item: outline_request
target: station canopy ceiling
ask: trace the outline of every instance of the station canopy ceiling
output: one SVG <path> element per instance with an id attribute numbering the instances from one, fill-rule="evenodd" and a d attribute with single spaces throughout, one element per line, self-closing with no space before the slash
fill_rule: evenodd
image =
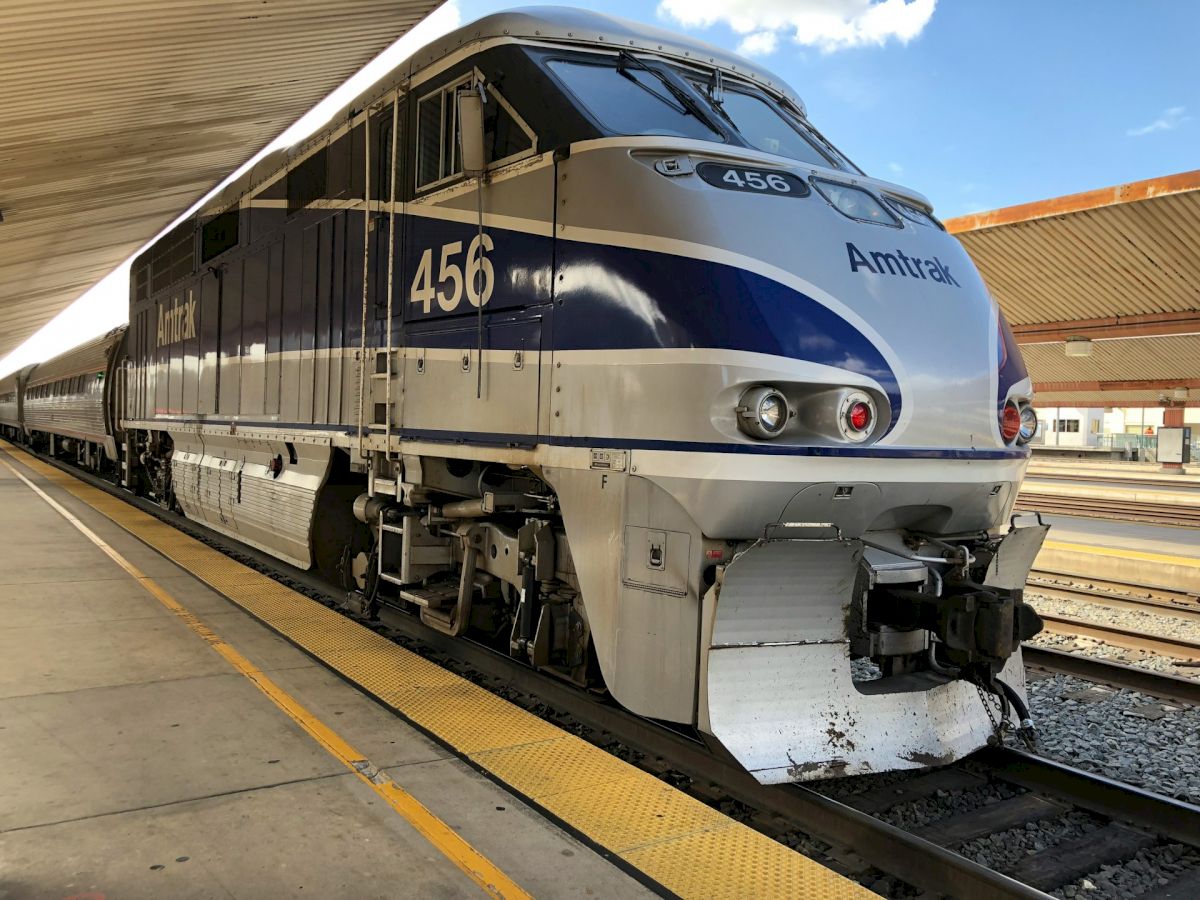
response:
<path id="1" fill-rule="evenodd" d="M 441 0 L 222 0 L 54 0 L 13 0 L 4 4 L 4 50 L 0 61 L 0 357 L 5 356 L 344 81 L 441 4 Z"/>
<path id="2" fill-rule="evenodd" d="M 1200 170 L 950 219 L 945 226 L 962 241 L 1009 320 L 1034 381 L 1037 406 L 1101 407 L 1179 405 L 1200 406 Z M 1070 337 L 1090 340 L 1090 356 L 1068 356 L 1065 344 Z"/>

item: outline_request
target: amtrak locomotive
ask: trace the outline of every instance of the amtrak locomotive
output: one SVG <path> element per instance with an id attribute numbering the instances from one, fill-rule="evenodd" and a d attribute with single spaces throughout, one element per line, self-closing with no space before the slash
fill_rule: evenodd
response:
<path id="1" fill-rule="evenodd" d="M 83 461 L 217 531 L 335 580 L 360 615 L 409 611 L 437 630 L 483 642 L 655 719 L 691 725 L 766 783 L 947 763 L 987 743 L 998 723 L 1027 724 L 1020 642 L 1041 628 L 1021 591 L 1046 529 L 1009 520 L 1032 437 L 1031 383 L 1009 330 L 962 246 L 942 228 L 919 193 L 867 176 L 815 129 L 791 89 L 753 62 L 674 34 L 583 11 L 543 8 L 492 15 L 442 38 L 399 67 L 304 146 L 268 158 L 139 257 L 132 268 L 129 329 L 0 383 L 0 428 Z"/>

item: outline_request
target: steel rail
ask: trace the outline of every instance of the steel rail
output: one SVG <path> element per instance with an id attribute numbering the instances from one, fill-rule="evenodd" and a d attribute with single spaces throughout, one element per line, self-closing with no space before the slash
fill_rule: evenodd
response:
<path id="1" fill-rule="evenodd" d="M 1105 624 L 1039 612 L 1047 632 L 1064 636 L 1085 637 L 1127 649 L 1142 650 L 1163 656 L 1200 662 L 1200 643 L 1166 636 L 1148 634 Z"/>
<path id="2" fill-rule="evenodd" d="M 1160 585 L 1138 584 L 1099 578 L 1060 570 L 1038 568 L 1030 571 L 1028 583 L 1035 587 L 1045 586 L 1093 595 L 1149 600 L 1175 608 L 1179 607 L 1200 609 L 1200 593 Z"/>
<path id="3" fill-rule="evenodd" d="M 1151 829 L 1158 834 L 1193 847 L 1200 841 L 1200 806 L 1161 795 L 1099 775 L 1083 771 L 1052 760 L 1007 747 L 988 747 L 971 757 L 1002 777 L 1029 789 L 1060 797 L 1080 807 L 1100 813 L 1110 818 Z"/>
<path id="4" fill-rule="evenodd" d="M 1127 595 L 1110 594 L 1102 591 L 1093 591 L 1080 587 L 1071 587 L 1059 584 L 1050 584 L 1040 580 L 1028 582 L 1026 589 L 1046 598 L 1082 603 L 1114 610 L 1135 611 L 1158 616 L 1170 616 L 1200 624 L 1200 604 L 1193 600 L 1188 604 Z"/>
<path id="5" fill-rule="evenodd" d="M 1026 644 L 1022 648 L 1024 661 L 1027 667 L 1049 672 L 1069 675 L 1086 680 L 1135 691 L 1170 701 L 1200 706 L 1200 680 L 1182 677 L 1092 656 Z"/>

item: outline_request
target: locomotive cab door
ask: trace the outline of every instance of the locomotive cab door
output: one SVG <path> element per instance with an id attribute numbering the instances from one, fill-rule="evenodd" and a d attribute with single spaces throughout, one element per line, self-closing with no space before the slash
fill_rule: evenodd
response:
<path id="1" fill-rule="evenodd" d="M 516 217 L 547 220 L 552 213 L 551 175 L 534 171 L 511 175 L 508 167 L 536 154 L 536 138 L 501 94 L 473 65 L 417 87 L 412 93 L 410 122 L 413 133 L 412 201 L 407 207 L 409 227 L 405 248 L 404 317 L 405 340 L 403 433 L 408 437 L 525 446 L 537 444 L 539 432 L 539 387 L 544 304 L 549 302 L 550 239 L 498 224 Z M 479 129 L 464 140 L 464 129 Z"/>

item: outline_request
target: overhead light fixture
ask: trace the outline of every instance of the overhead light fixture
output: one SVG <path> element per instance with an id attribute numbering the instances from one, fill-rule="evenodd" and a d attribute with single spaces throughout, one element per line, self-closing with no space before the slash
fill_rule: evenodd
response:
<path id="1" fill-rule="evenodd" d="M 1184 387 L 1176 387 L 1173 391 L 1173 399 L 1177 401 L 1186 401 L 1189 395 L 1188 388 Z"/>
<path id="2" fill-rule="evenodd" d="M 1065 347 L 1066 356 L 1075 358 L 1080 357 L 1091 357 L 1093 350 L 1093 344 L 1091 340 L 1080 337 L 1070 337 L 1066 340 Z"/>

